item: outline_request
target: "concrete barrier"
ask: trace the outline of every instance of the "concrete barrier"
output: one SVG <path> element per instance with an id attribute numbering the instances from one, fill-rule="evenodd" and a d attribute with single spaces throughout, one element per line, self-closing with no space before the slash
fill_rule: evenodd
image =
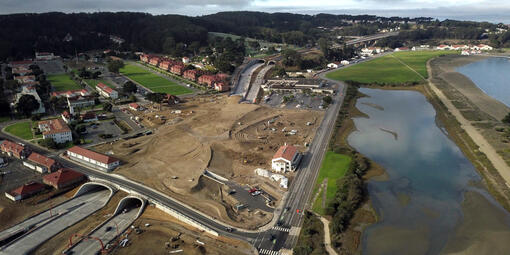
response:
<path id="1" fill-rule="evenodd" d="M 137 196 L 130 195 L 121 199 L 113 214 L 113 216 L 114 216 L 122 212 L 122 210 L 126 205 L 129 199 L 130 200 L 135 199 L 140 201 L 141 203 L 141 205 L 139 211 L 136 216 L 136 218 L 140 217 L 146 204 L 146 200 L 142 198 Z"/>
<path id="2" fill-rule="evenodd" d="M 228 179 L 221 176 L 207 169 L 204 171 L 204 175 L 212 177 L 218 180 L 223 182 L 227 182 L 229 181 Z"/>
<path id="3" fill-rule="evenodd" d="M 218 235 L 219 237 L 219 233 L 208 227 L 172 209 L 158 202 L 153 200 L 148 200 L 152 203 L 155 204 L 156 208 L 157 208 L 167 213 L 181 221 L 182 221 L 205 232 L 217 237 Z"/>

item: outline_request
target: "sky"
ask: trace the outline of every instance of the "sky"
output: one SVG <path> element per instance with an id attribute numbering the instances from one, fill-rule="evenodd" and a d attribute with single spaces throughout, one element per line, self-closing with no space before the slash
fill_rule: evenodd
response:
<path id="1" fill-rule="evenodd" d="M 443 19 L 449 18 L 454 19 L 510 23 L 510 0 L 440 0 L 320 0 L 192 0 L 0 0 L 0 14 L 6 14 L 10 13 L 43 12 L 57 11 L 64 12 L 129 11 L 144 12 L 155 14 L 179 14 L 193 16 L 199 16 L 224 11 L 237 11 L 242 10 L 272 12 L 286 12 L 310 14 L 322 13 L 343 14 L 370 14 L 384 16 L 397 16 L 414 17 L 425 16 Z"/>

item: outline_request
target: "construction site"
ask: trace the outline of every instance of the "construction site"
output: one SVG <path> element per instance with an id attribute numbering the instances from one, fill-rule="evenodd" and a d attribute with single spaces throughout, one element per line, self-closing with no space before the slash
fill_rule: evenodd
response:
<path id="1" fill-rule="evenodd" d="M 233 226 L 254 229 L 271 221 L 273 208 L 277 206 L 286 190 L 273 181 L 255 174 L 255 169 L 259 168 L 271 170 L 271 159 L 280 146 L 287 144 L 296 146 L 300 152 L 305 153 L 324 115 L 324 111 L 308 110 L 282 109 L 239 103 L 241 98 L 237 96 L 211 95 L 194 97 L 175 105 L 146 105 L 143 111 L 129 110 L 135 119 L 145 126 L 154 129 L 153 134 L 148 136 L 137 136 L 97 146 L 93 150 L 112 155 L 122 161 L 121 166 L 113 172 L 153 188 L 173 197 L 210 216 Z M 246 193 L 255 187 L 263 192 L 267 206 L 252 206 L 244 201 L 239 201 L 233 194 Z M 285 173 L 290 183 L 295 173 Z"/>

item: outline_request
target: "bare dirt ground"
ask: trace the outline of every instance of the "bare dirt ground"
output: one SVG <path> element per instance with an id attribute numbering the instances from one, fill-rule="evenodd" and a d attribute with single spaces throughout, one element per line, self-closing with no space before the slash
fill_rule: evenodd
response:
<path id="1" fill-rule="evenodd" d="M 224 254 L 253 254 L 249 244 L 240 241 L 222 237 L 214 238 L 202 233 L 190 226 L 184 225 L 178 220 L 159 210 L 149 206 L 145 211 L 140 218 L 135 221 L 134 226 L 137 226 L 143 231 L 139 234 L 129 234 L 129 241 L 127 245 L 114 250 L 113 254 L 167 254 L 172 251 L 179 250 L 183 252 L 178 254 L 188 254 L 192 255 L 207 254 L 217 255 Z M 151 226 L 145 227 L 147 223 Z M 199 242 L 205 243 L 201 245 Z"/>
<path id="2" fill-rule="evenodd" d="M 76 234 L 86 235 L 91 231 L 97 226 L 109 218 L 114 211 L 118 204 L 121 199 L 128 195 L 122 191 L 117 191 L 106 205 L 106 206 L 74 225 L 66 229 L 60 233 L 50 239 L 42 245 L 35 250 L 32 254 L 52 254 L 56 255 L 61 254 L 68 247 L 70 235 Z M 73 239 L 73 243 L 79 241 L 79 237 Z M 97 246 L 100 246 L 99 242 Z"/>
<path id="3" fill-rule="evenodd" d="M 251 104 L 239 104 L 240 97 L 218 95 L 196 97 L 176 106 L 166 107 L 150 107 L 144 112 L 135 113 L 145 126 L 156 128 L 155 134 L 99 146 L 94 149 L 103 152 L 107 152 L 122 160 L 123 164 L 114 172 L 145 184 L 174 197 L 211 216 L 236 226 L 247 228 L 255 228 L 271 220 L 272 215 L 261 212 L 247 212 L 237 213 L 232 208 L 237 202 L 232 199 L 226 199 L 225 187 L 201 176 L 206 168 L 241 185 L 262 185 L 266 191 L 279 200 L 284 192 L 275 185 L 264 185 L 268 181 L 254 175 L 255 168 L 270 169 L 270 160 L 278 148 L 286 143 L 297 146 L 300 151 L 306 151 L 305 143 L 310 143 L 323 117 L 323 111 L 277 109 Z M 296 130 L 295 136 L 287 133 L 292 130 Z"/>

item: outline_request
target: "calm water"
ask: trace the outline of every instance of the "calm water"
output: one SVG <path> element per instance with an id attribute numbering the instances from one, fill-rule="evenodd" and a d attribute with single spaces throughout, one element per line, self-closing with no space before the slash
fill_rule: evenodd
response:
<path id="1" fill-rule="evenodd" d="M 457 68 L 456 70 L 469 78 L 482 90 L 488 95 L 509 106 L 510 106 L 510 59 L 506 58 L 489 58 L 484 60 L 468 64 Z"/>
<path id="2" fill-rule="evenodd" d="M 445 246 L 449 237 L 454 233 L 457 226 L 462 220 L 463 213 L 461 205 L 465 190 L 471 190 L 487 195 L 485 190 L 468 185 L 481 179 L 474 168 L 457 147 L 435 124 L 435 111 L 421 94 L 411 91 L 390 91 L 370 89 L 359 90 L 369 96 L 358 100 L 357 107 L 371 118 L 358 118 L 354 120 L 358 131 L 352 133 L 348 138 L 349 144 L 369 158 L 382 165 L 388 174 L 388 179 L 383 181 L 369 181 L 368 186 L 369 196 L 377 213 L 380 217 L 379 222 L 367 228 L 363 236 L 363 254 L 438 254 Z M 503 215 L 509 219 L 505 228 L 510 229 L 510 217 L 505 211 Z M 489 196 L 488 198 L 493 204 L 494 210 L 501 210 Z M 396 140 L 393 134 L 380 129 L 390 130 L 399 134 Z M 378 109 L 369 104 L 377 104 L 385 109 Z"/>

